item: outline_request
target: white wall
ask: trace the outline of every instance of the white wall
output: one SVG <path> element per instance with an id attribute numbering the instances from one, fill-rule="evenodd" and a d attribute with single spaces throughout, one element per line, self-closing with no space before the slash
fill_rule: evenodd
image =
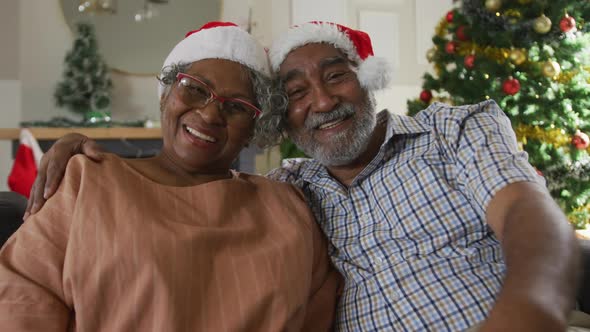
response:
<path id="1" fill-rule="evenodd" d="M 17 127 L 21 119 L 20 109 L 21 111 L 21 98 L 20 93 L 21 89 L 19 80 L 0 80 L 0 119 L 1 117 L 0 127 L 3 128 Z M 8 190 L 7 179 L 9 173 L 13 162 L 12 153 L 12 146 L 10 141 L 0 141 L 0 191 L 4 191 Z"/>
<path id="2" fill-rule="evenodd" d="M 21 91 L 19 77 L 19 43 L 18 39 L 19 31 L 18 0 L 2 0 L 0 7 L 0 128 L 16 127 L 21 119 L 20 93 Z M 12 164 L 11 143 L 8 141 L 0 141 L 0 190 L 7 190 L 7 178 Z"/>

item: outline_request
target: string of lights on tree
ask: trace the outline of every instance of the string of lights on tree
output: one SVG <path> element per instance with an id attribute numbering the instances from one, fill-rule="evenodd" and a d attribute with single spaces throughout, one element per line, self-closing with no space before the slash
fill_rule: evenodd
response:
<path id="1" fill-rule="evenodd" d="M 529 160 L 545 178 L 550 192 L 566 213 L 574 226 L 584 228 L 590 220 L 590 100 L 590 1 L 546 0 L 456 0 L 456 8 L 448 12 L 437 25 L 433 39 L 434 46 L 425 55 L 435 70 L 424 75 L 423 90 L 417 99 L 408 101 L 409 114 L 413 115 L 434 102 L 443 102 L 456 105 L 476 103 L 488 99 L 495 99 L 512 121 L 520 147 L 529 154 Z"/>

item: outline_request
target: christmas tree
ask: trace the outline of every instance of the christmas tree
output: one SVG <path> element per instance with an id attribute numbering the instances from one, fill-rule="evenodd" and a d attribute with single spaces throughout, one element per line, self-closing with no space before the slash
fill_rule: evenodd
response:
<path id="1" fill-rule="evenodd" d="M 463 0 L 442 18 L 433 37 L 434 47 L 427 52 L 427 59 L 434 64 L 434 74 L 425 74 L 421 95 L 415 100 L 408 101 L 409 114 L 413 115 L 436 100 L 456 105 L 476 103 L 488 99 L 494 99 L 511 119 L 520 147 L 529 154 L 529 160 L 545 178 L 550 192 L 577 228 L 585 227 L 590 220 L 590 159 L 589 155 L 590 107 L 590 1 L 552 0 Z"/>
<path id="2" fill-rule="evenodd" d="M 98 47 L 93 27 L 90 23 L 80 23 L 76 25 L 77 33 L 72 50 L 67 53 L 64 64 L 63 80 L 58 83 L 54 95 L 58 107 L 66 107 L 75 113 L 83 115 L 86 123 L 103 122 L 111 121 L 109 111 L 111 103 L 110 91 L 112 86 L 108 68 L 98 52 Z"/>

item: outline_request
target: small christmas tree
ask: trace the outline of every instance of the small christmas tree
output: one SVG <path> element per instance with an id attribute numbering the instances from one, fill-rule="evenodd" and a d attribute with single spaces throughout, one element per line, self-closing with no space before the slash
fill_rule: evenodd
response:
<path id="1" fill-rule="evenodd" d="M 441 101 L 456 105 L 476 103 L 486 99 L 495 99 L 510 118 L 520 145 L 529 155 L 529 161 L 545 176 L 549 190 L 577 228 L 585 227 L 590 218 L 590 158 L 589 154 L 590 106 L 590 1 L 549 0 L 463 0 L 457 8 L 447 13 L 440 22 L 433 38 L 434 46 L 427 54 L 427 59 L 434 63 L 435 75 L 426 73 L 420 98 L 408 102 L 409 114 L 413 115 L 434 101 Z"/>
<path id="2" fill-rule="evenodd" d="M 108 69 L 104 61 L 98 53 L 98 47 L 93 27 L 90 23 L 77 23 L 77 35 L 72 50 L 68 52 L 65 58 L 65 67 L 62 81 L 58 83 L 54 95 L 58 107 L 66 107 L 75 113 L 83 115 L 86 123 L 105 122 L 110 122 L 110 115 L 109 111 L 111 103 L 110 92 L 112 85 Z"/>

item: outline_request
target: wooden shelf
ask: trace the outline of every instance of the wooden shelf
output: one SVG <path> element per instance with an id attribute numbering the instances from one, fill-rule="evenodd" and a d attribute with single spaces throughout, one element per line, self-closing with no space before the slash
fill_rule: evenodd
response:
<path id="1" fill-rule="evenodd" d="M 156 139 L 161 138 L 161 128 L 125 127 L 99 128 L 76 127 L 64 128 L 37 127 L 28 128 L 37 140 L 55 140 L 69 133 L 79 133 L 87 136 L 93 139 Z M 23 128 L 0 128 L 0 140 L 18 140 L 20 131 Z"/>

